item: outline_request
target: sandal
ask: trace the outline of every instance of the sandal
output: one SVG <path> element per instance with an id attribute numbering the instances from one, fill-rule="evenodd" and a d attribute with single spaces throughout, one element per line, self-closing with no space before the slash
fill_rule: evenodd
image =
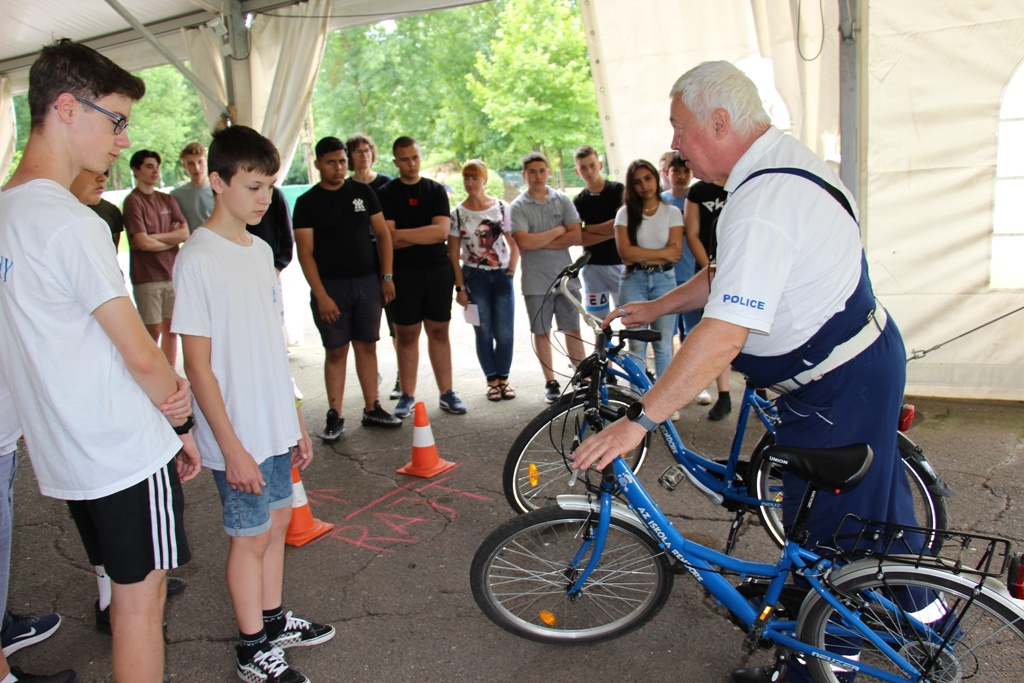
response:
<path id="1" fill-rule="evenodd" d="M 509 384 L 505 383 L 500 383 L 497 388 L 500 390 L 501 399 L 507 400 L 511 400 L 516 398 L 516 392 Z"/>
<path id="2" fill-rule="evenodd" d="M 502 390 L 499 385 L 488 385 L 486 393 L 486 398 L 491 401 L 495 402 L 499 401 L 503 398 L 503 394 Z"/>

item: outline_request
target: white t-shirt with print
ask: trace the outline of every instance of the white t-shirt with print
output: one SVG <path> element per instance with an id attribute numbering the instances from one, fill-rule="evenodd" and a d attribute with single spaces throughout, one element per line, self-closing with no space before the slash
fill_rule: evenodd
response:
<path id="1" fill-rule="evenodd" d="M 457 205 L 452 213 L 450 227 L 450 236 L 459 238 L 461 243 L 460 258 L 464 264 L 476 267 L 508 269 L 510 261 L 510 252 L 507 242 L 511 235 L 510 208 L 499 198 L 488 208 L 482 211 L 470 210 L 462 204 Z"/>
<path id="2" fill-rule="evenodd" d="M 192 234 L 177 256 L 174 269 L 175 304 L 172 319 L 172 331 L 179 334 L 211 338 L 211 366 L 218 383 L 230 423 L 245 449 L 260 463 L 270 457 L 288 452 L 299 441 L 300 433 L 286 348 L 280 328 L 280 297 L 271 249 L 265 241 L 255 237 L 247 247 L 228 240 L 202 226 Z M 217 470 L 225 470 L 224 457 L 209 425 L 198 404 L 194 402 L 196 425 L 194 435 L 204 466 Z"/>
<path id="3" fill-rule="evenodd" d="M 0 320 L 5 332 L 0 337 L 0 366 L 18 409 L 40 491 L 47 496 L 72 500 L 96 499 L 123 490 L 149 477 L 175 456 L 182 446 L 171 426 L 128 371 L 119 352 L 92 315 L 96 308 L 116 297 L 128 297 L 107 224 L 60 185 L 50 180 L 37 180 L 0 192 Z"/>

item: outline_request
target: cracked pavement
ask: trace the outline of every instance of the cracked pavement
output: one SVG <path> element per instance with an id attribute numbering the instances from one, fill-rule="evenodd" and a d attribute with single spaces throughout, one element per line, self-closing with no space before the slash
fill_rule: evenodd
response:
<path id="1" fill-rule="evenodd" d="M 771 652 L 761 650 L 748 659 L 742 649 L 742 635 L 688 576 L 679 576 L 665 608 L 644 628 L 617 640 L 586 647 L 554 647 L 517 639 L 486 620 L 469 593 L 469 567 L 474 551 L 486 535 L 512 515 L 501 490 L 500 477 L 506 453 L 520 429 L 542 409 L 543 380 L 524 335 L 519 334 L 512 380 L 519 398 L 498 403 L 486 402 L 470 331 L 457 314 L 451 325 L 456 389 L 469 406 L 469 415 L 453 416 L 440 412 L 424 346 L 421 353 L 419 392 L 427 407 L 440 456 L 459 466 L 428 481 L 394 473 L 411 458 L 412 419 L 399 430 L 370 430 L 358 425 L 361 398 L 351 363 L 345 399 L 347 430 L 338 442 L 326 445 L 317 438 L 327 408 L 322 379 L 322 350 L 316 345 L 294 348 L 290 358 L 317 456 L 302 478 L 315 517 L 337 525 L 328 535 L 304 547 L 287 549 L 284 607 L 300 616 L 334 624 L 339 634 L 326 645 L 288 651 L 289 662 L 316 682 L 488 681 L 494 683 L 609 680 L 725 681 L 735 666 L 769 662 Z M 50 640 L 14 654 L 12 664 L 41 673 L 73 666 L 84 681 L 110 681 L 109 639 L 94 629 L 95 580 L 63 502 L 40 497 L 26 456 L 19 454 L 10 608 L 21 613 L 59 612 L 65 621 Z M 912 398 L 919 415 L 910 434 L 957 495 L 948 502 L 952 528 L 1009 537 L 1023 551 L 1024 426 L 1021 404 Z M 186 486 L 186 523 L 194 560 L 174 573 L 188 580 L 188 590 L 169 602 L 167 612 L 167 670 L 175 682 L 235 680 L 233 646 L 238 635 L 223 579 L 228 542 L 220 527 L 220 504 L 208 471 Z M 669 494 L 654 483 L 671 458 L 658 442 L 640 476 L 686 536 L 721 549 L 732 517 L 685 484 Z M 688 446 L 702 452 L 728 452 L 734 420 L 706 421 L 706 407 L 690 405 L 677 423 Z M 748 521 L 737 547 L 740 556 L 773 562 L 773 548 L 753 519 Z M 378 346 L 384 408 L 394 406 L 385 396 L 395 375 L 394 355 L 386 342 Z M 744 449 L 752 448 L 761 431 L 752 425 Z M 733 395 L 737 397 L 741 385 L 734 374 Z"/>

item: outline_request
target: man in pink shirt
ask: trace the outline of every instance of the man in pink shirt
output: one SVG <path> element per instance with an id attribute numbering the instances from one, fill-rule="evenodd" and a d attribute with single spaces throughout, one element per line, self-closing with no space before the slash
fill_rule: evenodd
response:
<path id="1" fill-rule="evenodd" d="M 187 239 L 189 233 L 186 220 L 177 202 L 169 195 L 159 191 L 161 158 L 158 152 L 143 149 L 134 153 L 129 163 L 138 185 L 124 200 L 124 221 L 131 249 L 130 276 L 135 300 L 140 316 L 153 339 L 158 343 L 171 366 L 175 365 L 177 346 L 177 335 L 171 333 L 171 316 L 174 304 L 172 273 L 174 262 L 180 244 Z"/>

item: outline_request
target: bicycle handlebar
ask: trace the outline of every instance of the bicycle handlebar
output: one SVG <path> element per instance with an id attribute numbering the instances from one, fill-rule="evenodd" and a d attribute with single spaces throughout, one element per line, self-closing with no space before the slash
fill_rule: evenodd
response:
<path id="1" fill-rule="evenodd" d="M 565 268 L 560 275 L 558 288 L 563 297 L 581 314 L 585 323 L 597 333 L 603 333 L 607 336 L 611 335 L 611 330 L 602 326 L 603 321 L 587 311 L 581 302 L 568 289 L 568 282 L 578 276 L 582 268 L 590 259 L 590 254 L 585 251 L 576 261 Z M 633 330 L 623 329 L 616 332 L 621 340 L 632 339 L 644 342 L 654 342 L 661 339 L 661 333 L 652 329 Z"/>

